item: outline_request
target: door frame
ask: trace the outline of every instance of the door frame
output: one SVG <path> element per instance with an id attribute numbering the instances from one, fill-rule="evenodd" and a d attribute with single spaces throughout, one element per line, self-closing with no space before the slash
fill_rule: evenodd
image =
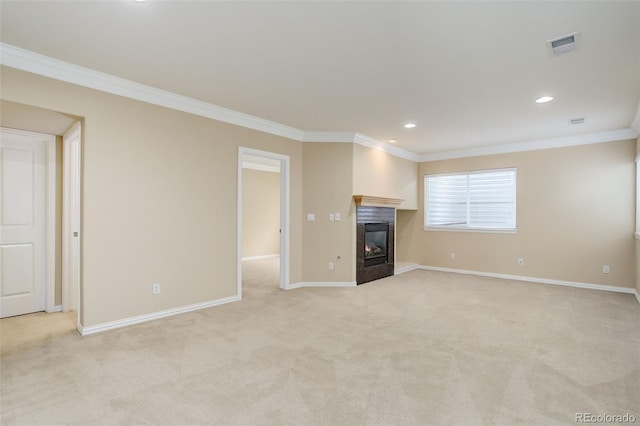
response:
<path id="1" fill-rule="evenodd" d="M 63 135 L 63 183 L 62 190 L 63 194 L 62 201 L 62 257 L 61 261 L 62 277 L 62 311 L 67 312 L 75 307 L 77 315 L 77 326 L 80 326 L 80 314 L 81 306 L 80 302 L 81 282 L 80 267 L 81 245 L 81 167 L 82 139 L 82 127 L 81 122 L 77 122 Z M 70 294 L 72 290 L 70 280 L 71 275 L 76 275 L 77 288 L 74 296 Z M 71 143 L 75 137 L 77 141 L 74 153 Z M 76 228 L 72 227 L 75 222 Z M 71 299 L 73 296 L 75 301 Z"/>
<path id="2" fill-rule="evenodd" d="M 280 276 L 279 288 L 285 290 L 289 288 L 290 280 L 290 156 L 281 154 L 239 146 L 238 157 L 238 183 L 237 206 L 237 296 L 241 301 L 242 297 L 242 213 L 243 181 L 242 177 L 243 168 L 242 166 L 245 155 L 255 156 L 280 161 Z"/>
<path id="3" fill-rule="evenodd" d="M 56 251 L 56 191 L 57 161 L 56 136 L 42 134 L 42 136 L 47 136 L 46 145 L 46 178 L 47 180 L 46 185 L 45 228 L 46 249 L 45 310 L 47 313 L 59 311 L 59 307 L 55 305 Z"/>

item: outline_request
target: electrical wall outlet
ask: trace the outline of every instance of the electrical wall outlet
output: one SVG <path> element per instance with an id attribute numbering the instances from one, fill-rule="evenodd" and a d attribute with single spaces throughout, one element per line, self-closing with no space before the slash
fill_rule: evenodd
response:
<path id="1" fill-rule="evenodd" d="M 152 285 L 152 293 L 155 295 L 160 294 L 160 284 L 158 283 L 156 283 Z"/>
<path id="2" fill-rule="evenodd" d="M 335 221 L 341 221 L 341 214 L 339 212 L 335 212 L 334 217 L 335 215 Z"/>
<path id="3" fill-rule="evenodd" d="M 517 261 L 517 263 L 519 266 L 523 266 L 524 264 L 524 260 L 523 258 L 519 258 Z"/>
<path id="4" fill-rule="evenodd" d="M 608 274 L 610 273 L 610 266 L 608 265 L 604 265 L 602 271 L 603 273 Z"/>

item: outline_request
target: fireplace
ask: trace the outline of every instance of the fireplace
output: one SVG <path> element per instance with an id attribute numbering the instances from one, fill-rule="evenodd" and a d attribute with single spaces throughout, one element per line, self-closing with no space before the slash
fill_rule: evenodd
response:
<path id="1" fill-rule="evenodd" d="M 357 285 L 394 275 L 394 241 L 395 209 L 391 207 L 368 206 L 358 205 L 356 209 L 356 280 Z"/>
<path id="2" fill-rule="evenodd" d="M 389 232 L 389 223 L 367 223 L 364 227 L 364 266 L 367 267 L 380 264 L 388 263 L 388 252 L 389 240 L 388 236 Z"/>

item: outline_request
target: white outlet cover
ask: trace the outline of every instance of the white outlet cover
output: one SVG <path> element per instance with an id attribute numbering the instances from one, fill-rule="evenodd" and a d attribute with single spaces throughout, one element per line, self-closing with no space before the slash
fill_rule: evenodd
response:
<path id="1" fill-rule="evenodd" d="M 315 221 L 315 214 L 311 213 L 312 214 L 307 214 L 307 220 L 308 222 L 312 222 Z"/>
<path id="2" fill-rule="evenodd" d="M 335 215 L 333 213 L 329 213 L 329 221 L 332 222 L 335 220 Z"/>
<path id="3" fill-rule="evenodd" d="M 341 214 L 338 212 L 337 211 L 334 215 L 335 219 L 335 221 L 340 221 L 341 219 Z"/>

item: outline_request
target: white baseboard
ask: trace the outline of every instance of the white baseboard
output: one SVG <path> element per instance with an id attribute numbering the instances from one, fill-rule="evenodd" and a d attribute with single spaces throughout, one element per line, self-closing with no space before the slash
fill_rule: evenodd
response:
<path id="1" fill-rule="evenodd" d="M 241 261 L 250 260 L 256 260 L 263 259 L 276 258 L 280 256 L 279 254 L 270 254 L 268 255 L 262 255 L 256 256 L 242 257 Z"/>
<path id="2" fill-rule="evenodd" d="M 435 271 L 456 273 L 463 274 L 514 280 L 540 283 L 581 288 L 631 294 L 636 293 L 635 289 L 623 287 L 597 284 L 568 281 L 533 277 L 483 272 L 448 268 L 438 267 L 433 266 L 419 265 L 416 269 L 430 270 Z"/>
<path id="3" fill-rule="evenodd" d="M 394 275 L 398 275 L 404 273 L 417 269 L 421 269 L 419 264 L 407 264 L 402 266 L 398 266 L 398 264 L 396 264 L 394 272 Z"/>
<path id="4" fill-rule="evenodd" d="M 62 306 L 60 305 L 55 305 L 52 310 L 48 311 L 45 312 L 50 313 L 62 312 Z"/>
<path id="5" fill-rule="evenodd" d="M 88 335 L 149 321 L 162 318 L 180 314 L 225 304 L 241 300 L 237 295 L 229 297 L 201 303 L 160 311 L 133 317 L 126 318 L 119 320 L 108 322 L 86 327 L 80 324 L 78 330 L 82 336 Z"/>
<path id="6" fill-rule="evenodd" d="M 356 287 L 357 283 L 355 281 L 351 282 L 301 282 L 289 284 L 290 285 L 285 289 L 288 290 L 305 287 Z"/>

